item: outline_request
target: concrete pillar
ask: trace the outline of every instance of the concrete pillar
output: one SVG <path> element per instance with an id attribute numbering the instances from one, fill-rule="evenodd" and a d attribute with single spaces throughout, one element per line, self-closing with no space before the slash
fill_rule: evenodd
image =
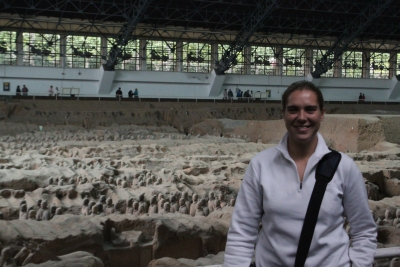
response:
<path id="1" fill-rule="evenodd" d="M 115 74 L 115 71 L 105 71 L 103 65 L 101 65 L 99 72 L 100 76 L 98 84 L 98 94 L 109 94 L 112 90 L 112 86 Z"/>
<path id="2" fill-rule="evenodd" d="M 218 45 L 217 43 L 213 43 L 212 45 L 211 43 L 211 55 L 212 53 L 211 59 L 212 57 L 211 64 L 211 70 L 214 70 L 215 66 L 215 61 L 218 61 L 220 56 L 219 54 L 218 56 Z"/>
<path id="3" fill-rule="evenodd" d="M 278 56 L 277 60 L 278 64 L 276 67 L 276 68 L 275 72 L 277 76 L 281 76 L 283 72 L 283 65 L 284 61 L 283 56 L 283 48 L 281 45 L 280 47 L 276 47 L 276 53 Z"/>
<path id="4" fill-rule="evenodd" d="M 398 99 L 400 96 L 400 83 L 397 77 L 395 75 L 393 78 L 392 76 L 390 87 L 389 89 L 387 98 L 391 100 Z"/>
<path id="5" fill-rule="evenodd" d="M 311 73 L 313 70 L 312 65 L 313 67 L 313 59 L 314 61 L 313 54 L 313 49 L 311 48 L 307 48 L 305 52 L 305 60 L 304 65 L 305 63 L 304 71 L 305 69 L 305 74 L 307 77 L 307 74 Z"/>
<path id="6" fill-rule="evenodd" d="M 139 53 L 140 60 L 139 67 L 140 65 L 140 70 L 147 70 L 147 66 L 146 59 L 147 55 L 146 54 L 146 44 L 147 44 L 146 40 L 141 39 L 139 45 L 140 48 Z"/>
<path id="7" fill-rule="evenodd" d="M 176 71 L 178 72 L 182 72 L 183 70 L 183 42 L 181 41 L 177 41 L 176 46 L 177 47 L 176 52 Z"/>
<path id="8" fill-rule="evenodd" d="M 66 43 L 67 35 L 63 34 L 60 34 L 60 67 L 65 68 L 66 66 L 66 48 Z"/>
<path id="9" fill-rule="evenodd" d="M 245 59 L 244 66 L 244 74 L 251 74 L 251 61 L 252 57 L 251 52 L 251 46 L 248 46 L 244 48 L 244 55 Z"/>
<path id="10" fill-rule="evenodd" d="M 398 71 L 397 62 L 397 52 L 392 51 L 391 53 L 390 51 L 389 68 L 389 79 L 393 78 L 396 74 L 397 69 Z"/>
<path id="11" fill-rule="evenodd" d="M 370 78 L 370 64 L 371 64 L 370 60 L 366 61 L 368 60 L 366 59 L 370 59 L 370 52 L 364 51 L 363 53 L 362 60 L 363 58 L 362 67 L 363 65 L 362 74 L 362 78 Z"/>
<path id="12" fill-rule="evenodd" d="M 17 35 L 16 49 L 17 53 L 17 65 L 19 66 L 23 66 L 23 53 L 24 55 L 23 46 L 23 31 L 20 31 L 16 33 Z"/>
<path id="13" fill-rule="evenodd" d="M 340 56 L 338 60 L 334 63 L 333 70 L 333 77 L 340 78 L 342 77 L 342 56 Z"/>
<path id="14" fill-rule="evenodd" d="M 208 96 L 210 96 L 214 97 L 219 96 L 222 92 L 222 86 L 224 82 L 226 76 L 224 75 L 216 75 L 215 70 L 212 70 L 210 74 L 210 84 L 209 84 L 207 89 L 208 91 Z"/>
<path id="15" fill-rule="evenodd" d="M 108 43 L 106 38 L 105 37 L 101 37 L 101 49 L 100 53 L 101 57 L 101 65 L 105 64 L 107 63 L 108 49 Z"/>

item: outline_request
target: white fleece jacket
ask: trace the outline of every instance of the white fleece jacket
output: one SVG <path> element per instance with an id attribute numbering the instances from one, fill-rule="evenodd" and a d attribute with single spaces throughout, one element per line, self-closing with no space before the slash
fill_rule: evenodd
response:
<path id="1" fill-rule="evenodd" d="M 224 267 L 246 267 L 250 264 L 258 234 L 260 219 L 263 226 L 256 247 L 256 267 L 290 267 L 294 265 L 297 248 L 304 219 L 315 181 L 315 170 L 318 162 L 329 150 L 322 137 L 318 132 L 318 142 L 316 150 L 307 163 L 302 184 L 299 177 L 295 163 L 289 155 L 287 148 L 287 133 L 283 138 L 278 146 L 258 153 L 251 161 L 246 171 L 236 202 L 227 239 Z M 322 203 L 305 267 L 363 267 L 372 266 L 376 249 L 376 240 L 377 232 L 375 223 L 369 209 L 366 190 L 363 178 L 359 170 L 351 158 L 342 153 L 342 159 L 332 180 L 328 185 Z M 345 216 L 350 224 L 350 239 L 343 226 Z"/>

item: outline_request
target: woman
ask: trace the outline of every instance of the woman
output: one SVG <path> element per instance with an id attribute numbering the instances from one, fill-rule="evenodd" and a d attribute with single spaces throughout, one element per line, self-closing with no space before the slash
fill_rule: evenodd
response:
<path id="1" fill-rule="evenodd" d="M 250 265 L 255 243 L 256 267 L 294 266 L 299 239 L 309 201 L 315 182 L 315 171 L 318 161 L 330 151 L 318 131 L 325 114 L 323 97 L 317 86 L 306 81 L 292 83 L 282 96 L 282 113 L 287 131 L 278 146 L 261 152 L 252 159 L 244 177 L 236 202 L 227 239 L 224 267 L 237 266 L 243 267 Z M 376 226 L 369 209 L 366 191 L 362 175 L 351 158 L 343 154 L 335 176 L 328 185 L 323 199 L 305 266 L 344 267 L 372 266 L 376 247 Z M 351 226 L 350 239 L 343 226 L 346 217 Z M 263 227 L 258 234 L 260 219 Z"/>

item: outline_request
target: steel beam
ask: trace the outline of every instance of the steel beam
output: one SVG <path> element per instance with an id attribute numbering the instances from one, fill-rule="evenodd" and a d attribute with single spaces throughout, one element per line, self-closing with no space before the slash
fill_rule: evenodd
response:
<path id="1" fill-rule="evenodd" d="M 311 73 L 313 78 L 320 78 L 322 74 L 326 73 L 347 49 L 350 44 L 359 36 L 363 33 L 365 29 L 379 17 L 381 16 L 381 14 L 389 8 L 393 2 L 393 0 L 380 0 L 378 1 L 370 1 L 368 5 L 362 12 L 349 23 L 341 35 L 337 39 L 333 45 L 329 48 L 322 58 L 318 59 L 315 66 L 315 71 Z"/>
<path id="2" fill-rule="evenodd" d="M 236 65 L 237 61 L 237 56 L 243 49 L 247 45 L 249 40 L 256 31 L 259 30 L 266 18 L 271 15 L 274 10 L 278 7 L 278 0 L 270 0 L 265 2 L 260 0 L 258 7 L 254 11 L 247 19 L 238 35 L 236 37 L 234 41 L 224 53 L 220 59 L 220 60 L 215 62 L 215 71 L 217 75 L 223 75 L 232 65 Z M 262 4 L 265 3 L 265 6 Z"/>

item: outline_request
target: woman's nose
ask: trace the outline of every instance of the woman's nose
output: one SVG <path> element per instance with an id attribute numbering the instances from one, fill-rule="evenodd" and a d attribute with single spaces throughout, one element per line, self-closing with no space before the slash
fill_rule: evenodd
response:
<path id="1" fill-rule="evenodd" d="M 306 114 L 304 110 L 300 110 L 299 113 L 298 120 L 306 120 Z"/>

